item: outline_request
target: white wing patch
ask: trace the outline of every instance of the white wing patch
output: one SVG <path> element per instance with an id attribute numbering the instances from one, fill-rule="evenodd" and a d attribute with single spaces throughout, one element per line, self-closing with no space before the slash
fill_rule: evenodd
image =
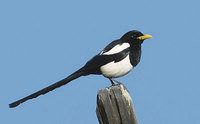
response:
<path id="1" fill-rule="evenodd" d="M 119 44 L 115 46 L 111 49 L 108 51 L 104 53 L 103 52 L 105 51 L 103 51 L 99 54 L 104 55 L 109 55 L 113 54 L 118 53 L 129 47 L 130 47 L 129 43 L 121 43 L 123 44 Z"/>
<path id="2" fill-rule="evenodd" d="M 125 75 L 133 69 L 133 67 L 130 62 L 129 55 L 126 56 L 128 57 L 126 57 L 122 60 L 118 62 L 114 63 L 116 62 L 113 61 L 107 64 L 100 67 L 100 69 L 102 73 L 105 77 L 109 77 L 113 78 L 120 77 Z"/>

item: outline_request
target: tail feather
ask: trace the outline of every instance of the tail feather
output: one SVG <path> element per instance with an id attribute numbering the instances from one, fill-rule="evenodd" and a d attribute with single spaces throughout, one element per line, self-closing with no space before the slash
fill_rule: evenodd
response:
<path id="1" fill-rule="evenodd" d="M 26 101 L 30 99 L 32 99 L 44 94 L 48 93 L 48 92 L 53 90 L 68 83 L 73 80 L 79 77 L 84 75 L 82 71 L 80 71 L 81 69 L 77 71 L 66 78 L 51 85 L 32 94 L 19 100 L 14 102 L 10 104 L 9 105 L 10 108 L 13 108 Z"/>

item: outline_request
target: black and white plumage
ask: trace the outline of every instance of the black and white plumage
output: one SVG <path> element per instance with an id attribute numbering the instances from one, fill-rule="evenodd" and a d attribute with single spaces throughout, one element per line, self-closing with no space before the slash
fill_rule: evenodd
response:
<path id="1" fill-rule="evenodd" d="M 9 105 L 10 109 L 11 108 L 18 106 L 19 104 L 24 102 L 30 99 L 38 97 L 40 95 L 45 94 L 50 91 L 54 90 L 54 89 L 66 84 L 75 79 L 81 76 L 85 76 L 91 74 L 101 74 L 110 79 L 111 83 L 114 84 L 112 78 L 115 78 L 120 77 L 125 75 L 129 72 L 139 63 L 141 55 L 141 45 L 145 39 L 151 38 L 151 36 L 149 35 L 144 35 L 140 32 L 135 30 L 131 31 L 130 31 L 125 34 L 119 39 L 112 42 L 103 49 L 100 53 L 95 56 L 90 60 L 81 68 L 66 78 L 51 85 L 28 96 L 10 104 Z"/>

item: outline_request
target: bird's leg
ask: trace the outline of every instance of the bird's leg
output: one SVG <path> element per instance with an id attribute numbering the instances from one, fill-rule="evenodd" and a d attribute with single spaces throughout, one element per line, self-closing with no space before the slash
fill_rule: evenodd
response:
<path id="1" fill-rule="evenodd" d="M 116 80 L 112 79 L 112 81 L 114 81 L 119 84 L 123 84 L 122 83 Z"/>
<path id="2" fill-rule="evenodd" d="M 115 85 L 112 78 L 109 78 L 109 80 L 110 80 L 112 85 Z"/>

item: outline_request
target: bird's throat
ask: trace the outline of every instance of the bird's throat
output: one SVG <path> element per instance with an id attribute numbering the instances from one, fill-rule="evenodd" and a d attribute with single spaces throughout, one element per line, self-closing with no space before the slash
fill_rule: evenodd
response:
<path id="1" fill-rule="evenodd" d="M 141 49 L 141 44 L 131 44 L 130 47 L 131 51 L 140 51 Z"/>

